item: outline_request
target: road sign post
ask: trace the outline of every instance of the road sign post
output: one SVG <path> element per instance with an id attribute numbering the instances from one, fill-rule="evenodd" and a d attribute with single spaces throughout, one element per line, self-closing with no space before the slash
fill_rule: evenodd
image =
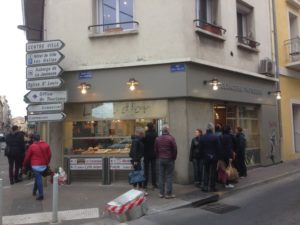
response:
<path id="1" fill-rule="evenodd" d="M 45 51 L 58 50 L 62 49 L 65 45 L 61 40 L 49 40 L 51 41 L 34 42 L 30 42 L 26 44 L 26 52 L 32 52 Z"/>
<path id="2" fill-rule="evenodd" d="M 28 122 L 36 122 L 53 121 L 62 121 L 65 117 L 66 115 L 63 113 L 54 113 L 52 114 L 40 114 L 32 115 L 28 115 Z"/>
<path id="3" fill-rule="evenodd" d="M 54 78 L 54 79 L 36 80 L 28 80 L 26 83 L 26 89 L 29 90 L 47 88 L 58 88 L 62 86 L 63 82 L 63 80 L 59 78 Z"/>
<path id="4" fill-rule="evenodd" d="M 43 65 L 52 64 L 57 64 L 65 57 L 58 51 L 50 51 L 48 52 L 44 52 L 28 53 L 26 56 L 26 65 L 29 66 Z"/>
<path id="5" fill-rule="evenodd" d="M 51 104 L 40 104 L 30 105 L 27 107 L 27 111 L 30 113 L 34 113 L 49 112 L 53 112 L 57 111 L 60 112 L 64 110 L 64 105 L 61 103 L 55 103 Z"/>
<path id="6" fill-rule="evenodd" d="M 29 91 L 24 97 L 25 102 L 30 103 L 53 103 L 66 102 L 67 100 L 67 92 L 65 91 Z"/>
<path id="7" fill-rule="evenodd" d="M 28 79 L 32 79 L 49 78 L 55 78 L 59 76 L 60 76 L 63 71 L 61 67 L 57 65 L 49 65 L 45 66 L 29 67 L 27 67 L 26 72 L 26 78 Z"/>

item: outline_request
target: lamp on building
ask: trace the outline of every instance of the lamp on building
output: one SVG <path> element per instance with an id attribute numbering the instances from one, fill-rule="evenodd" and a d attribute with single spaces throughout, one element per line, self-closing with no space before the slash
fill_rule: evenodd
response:
<path id="1" fill-rule="evenodd" d="M 24 31 L 30 30 L 37 31 L 44 31 L 41 29 L 34 28 L 24 25 L 18 25 L 17 28 Z"/>
<path id="2" fill-rule="evenodd" d="M 270 91 L 269 90 L 268 95 L 272 94 L 275 95 L 277 100 L 280 100 L 282 96 L 281 95 L 281 91 L 279 90 L 275 91 L 272 92 Z"/>
<path id="3" fill-rule="evenodd" d="M 91 88 L 91 85 L 84 82 L 82 83 L 77 87 L 80 89 L 81 89 L 81 93 L 84 94 L 88 93 L 86 92 L 88 91 L 86 90 Z"/>
<path id="4" fill-rule="evenodd" d="M 129 85 L 129 90 L 132 91 L 133 91 L 137 88 L 135 87 L 138 86 L 139 84 L 139 82 L 133 78 L 130 78 L 128 82 L 127 83 L 128 87 Z"/>
<path id="5" fill-rule="evenodd" d="M 212 86 L 212 90 L 217 91 L 222 83 L 216 78 L 211 79 L 213 80 L 205 80 L 204 79 L 203 84 L 206 85 L 208 84 Z"/>

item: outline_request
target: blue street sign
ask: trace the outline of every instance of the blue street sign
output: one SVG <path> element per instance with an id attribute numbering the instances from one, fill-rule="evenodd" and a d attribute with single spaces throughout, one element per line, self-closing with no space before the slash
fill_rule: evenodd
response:
<path id="1" fill-rule="evenodd" d="M 92 72 L 90 71 L 81 71 L 79 74 L 79 78 L 80 80 L 84 79 L 88 79 L 92 78 Z"/>
<path id="2" fill-rule="evenodd" d="M 176 64 L 172 64 L 170 65 L 170 69 L 171 73 L 181 72 L 185 72 L 186 71 L 185 66 L 185 64 L 183 63 L 178 63 Z"/>

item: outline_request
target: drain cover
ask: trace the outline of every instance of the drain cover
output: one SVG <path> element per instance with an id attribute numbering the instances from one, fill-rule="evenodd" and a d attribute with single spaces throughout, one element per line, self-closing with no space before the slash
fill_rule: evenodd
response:
<path id="1" fill-rule="evenodd" d="M 202 208 L 202 209 L 215 213 L 220 214 L 224 214 L 230 212 L 239 208 L 240 207 L 225 204 L 217 203 L 212 203 L 214 204 L 209 204 L 203 207 Z"/>

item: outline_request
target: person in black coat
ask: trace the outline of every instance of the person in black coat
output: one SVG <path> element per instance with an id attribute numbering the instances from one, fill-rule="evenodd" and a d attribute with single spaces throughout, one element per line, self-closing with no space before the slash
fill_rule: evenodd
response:
<path id="1" fill-rule="evenodd" d="M 203 134 L 201 129 L 196 129 L 195 132 L 195 137 L 192 139 L 191 144 L 190 150 L 189 161 L 192 162 L 193 166 L 194 183 L 196 186 L 200 186 L 202 185 L 203 177 L 203 153 L 201 152 L 200 145 L 200 138 Z"/>
<path id="2" fill-rule="evenodd" d="M 19 172 L 22 167 L 22 159 L 24 158 L 25 152 L 25 143 L 23 134 L 18 130 L 18 126 L 13 125 L 15 126 L 12 127 L 12 132 L 7 135 L 6 138 L 6 142 L 8 150 L 7 154 L 6 155 L 8 159 L 9 167 L 9 174 L 10 184 L 13 184 L 22 181 L 19 176 Z"/>
<path id="3" fill-rule="evenodd" d="M 142 168 L 141 161 L 144 156 L 144 145 L 142 141 L 144 134 L 143 130 L 144 129 L 137 127 L 134 135 L 131 137 L 132 141 L 131 147 L 129 155 L 130 156 L 132 165 L 134 170 L 141 170 Z M 134 183 L 133 185 L 135 189 L 138 185 L 138 187 L 141 188 L 143 187 L 143 183 L 141 182 L 138 183 Z"/>
<path id="4" fill-rule="evenodd" d="M 220 142 L 219 137 L 214 134 L 213 132 L 214 128 L 214 124 L 210 123 L 209 123 L 207 127 L 206 133 L 200 138 L 200 148 L 203 153 L 204 171 L 204 185 L 202 189 L 202 191 L 206 192 L 211 191 L 216 191 L 215 184 L 216 186 L 216 176 L 217 158 L 217 154 L 219 151 L 220 146 Z"/>
<path id="5" fill-rule="evenodd" d="M 236 166 L 240 177 L 246 177 L 247 175 L 247 167 L 245 161 L 246 144 L 246 140 L 245 136 L 241 127 L 237 127 L 236 130 Z"/>
<path id="6" fill-rule="evenodd" d="M 144 167 L 145 177 L 144 188 L 147 189 L 149 177 L 149 168 L 151 165 L 151 178 L 153 190 L 155 188 L 158 188 L 156 181 L 157 180 L 156 175 L 156 157 L 154 147 L 155 140 L 157 136 L 157 133 L 154 128 L 153 123 L 148 123 L 147 126 L 148 130 L 146 131 L 145 136 L 143 140 L 144 144 Z"/>

